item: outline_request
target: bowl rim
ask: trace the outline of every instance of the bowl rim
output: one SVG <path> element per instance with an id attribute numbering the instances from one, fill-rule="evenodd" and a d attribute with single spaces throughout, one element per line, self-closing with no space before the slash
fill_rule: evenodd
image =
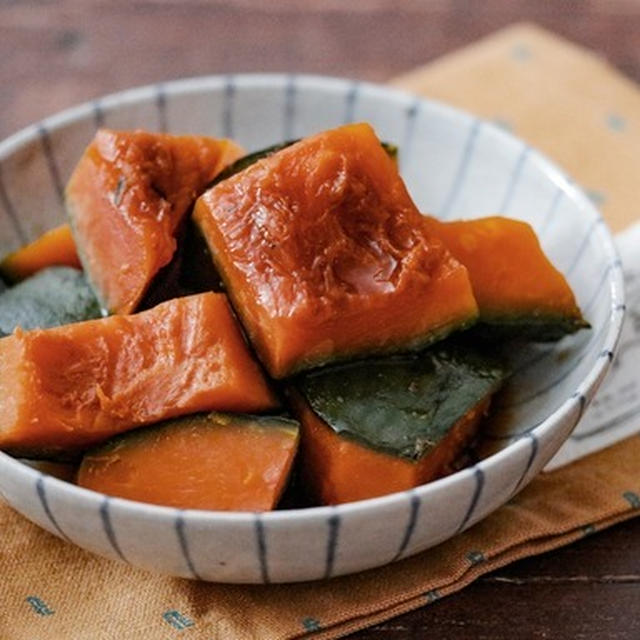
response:
<path id="1" fill-rule="evenodd" d="M 474 464 L 447 476 L 417 487 L 376 497 L 337 505 L 308 507 L 266 512 L 226 511 L 176 508 L 110 496 L 78 486 L 40 471 L 1 451 L 0 465 L 33 482 L 43 482 L 66 495 L 85 502 L 86 506 L 99 507 L 107 500 L 121 509 L 151 519 L 175 519 L 177 513 L 201 525 L 216 522 L 234 523 L 240 525 L 254 523 L 257 516 L 266 523 L 286 524 L 301 518 L 326 521 L 327 517 L 353 515 L 392 506 L 416 497 L 422 501 L 481 472 L 489 471 L 507 458 L 531 448 L 531 438 L 541 437 L 553 429 L 556 424 L 576 413 L 575 427 L 587 402 L 594 394 L 608 370 L 620 336 L 625 308 L 622 266 L 611 233 L 599 211 L 574 180 L 542 152 L 490 121 L 439 100 L 417 95 L 391 86 L 341 77 L 301 73 L 238 73 L 196 76 L 140 86 L 108 94 L 60 111 L 22 129 L 0 142 L 0 163 L 24 146 L 33 142 L 44 130 L 49 133 L 87 117 L 95 118 L 97 109 L 109 110 L 128 103 L 137 104 L 167 93 L 180 95 L 218 88 L 222 90 L 231 78 L 240 87 L 281 87 L 293 82 L 325 91 L 341 90 L 357 88 L 408 108 L 426 105 L 443 116 L 476 121 L 504 140 L 524 144 L 530 151 L 530 159 L 590 217 L 608 261 L 604 276 L 610 298 L 609 323 L 601 352 L 572 395 L 543 420 L 525 433 L 515 434 L 505 447 Z M 529 470 L 527 466 L 520 485 Z"/>

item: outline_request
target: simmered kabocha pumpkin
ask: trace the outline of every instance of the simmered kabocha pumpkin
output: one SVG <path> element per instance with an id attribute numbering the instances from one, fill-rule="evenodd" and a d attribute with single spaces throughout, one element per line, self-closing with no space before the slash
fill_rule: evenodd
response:
<path id="1" fill-rule="evenodd" d="M 476 320 L 477 310 L 466 269 L 451 256 L 440 240 L 428 234 L 394 164 L 369 125 L 355 123 L 305 139 L 263 159 L 208 190 L 196 203 L 193 216 L 208 244 L 232 302 L 258 354 L 272 377 L 279 378 L 320 364 L 366 354 L 416 349 Z"/>
<path id="2" fill-rule="evenodd" d="M 211 187 L 246 169 L 258 161 L 268 157 L 283 149 L 301 141 L 300 139 L 295 139 L 270 146 L 246 155 L 240 158 L 228 166 L 216 176 L 209 186 Z M 397 164 L 398 158 L 398 146 L 382 141 L 381 145 L 389 157 Z"/>
<path id="3" fill-rule="evenodd" d="M 254 164 L 258 161 L 268 157 L 281 150 L 294 144 L 300 140 L 286 141 L 266 147 L 243 156 L 239 158 L 229 165 L 214 178 L 208 186 L 210 188 L 223 181 L 233 176 Z"/>
<path id="4" fill-rule="evenodd" d="M 168 301 L 148 311 L 128 316 L 117 315 L 49 329 L 25 332 L 18 330 L 0 342 L 0 448 L 25 457 L 68 456 L 123 431 L 164 419 L 200 411 L 220 410 L 225 411 L 258 412 L 274 408 L 278 403 L 249 351 L 224 294 L 207 293 Z"/>
<path id="5" fill-rule="evenodd" d="M 120 435 L 85 455 L 78 470 L 77 484 L 109 495 L 178 508 L 249 511 L 266 511 L 274 508 L 286 484 L 298 446 L 299 424 L 286 418 L 234 414 L 213 413 L 195 415 L 168 421 Z"/>
<path id="6" fill-rule="evenodd" d="M 25 331 L 38 328 L 43 329 L 98 318 L 102 315 L 99 303 L 81 271 L 70 267 L 50 267 L 39 272 L 0 294 L 0 336 L 10 335 L 17 327 Z"/>
<path id="7" fill-rule="evenodd" d="M 130 313 L 136 309 L 153 278 L 161 268 L 170 262 L 176 248 L 175 234 L 196 198 L 221 170 L 243 154 L 242 149 L 231 141 L 191 136 L 176 136 L 139 131 L 122 132 L 100 129 L 76 167 L 66 189 L 66 204 L 81 261 L 103 307 L 114 313 Z"/>
<path id="8" fill-rule="evenodd" d="M 528 339 L 553 340 L 590 326 L 583 317 L 571 289 L 563 275 L 557 270 L 545 255 L 533 230 L 527 223 L 497 216 L 472 220 L 445 222 L 426 216 L 425 223 L 430 232 L 442 239 L 449 250 L 467 268 L 479 309 L 481 322 L 504 334 Z"/>
<path id="9" fill-rule="evenodd" d="M 67 266 L 79 269 L 81 265 L 77 253 L 74 240 L 68 224 L 64 224 L 46 232 L 34 241 L 19 249 L 7 255 L 0 263 L 0 274 L 8 283 L 16 283 L 32 275 L 45 268 L 55 266 Z"/>
<path id="10" fill-rule="evenodd" d="M 214 265 L 209 248 L 199 228 L 190 219 L 186 225 L 184 237 L 178 249 L 182 253 L 179 257 L 178 286 L 179 292 L 183 295 L 185 290 L 194 293 L 206 291 L 224 291 L 224 286 Z M 214 186 L 254 164 L 258 161 L 300 141 L 293 140 L 267 147 L 244 156 L 240 158 L 228 166 L 215 177 L 210 186 Z M 383 142 L 382 146 L 388 155 L 397 163 L 398 149 L 395 145 Z M 162 288 L 166 288 L 166 283 L 159 279 L 157 284 Z"/>
<path id="11" fill-rule="evenodd" d="M 301 375 L 291 391 L 293 411 L 302 424 L 302 473 L 313 496 L 321 504 L 334 504 L 369 498 L 407 489 L 430 481 L 448 473 L 452 464 L 475 436 L 479 423 L 488 410 L 491 396 L 501 386 L 506 373 L 500 363 L 471 349 L 451 346 L 446 342 L 421 353 L 400 355 L 337 365 Z"/>

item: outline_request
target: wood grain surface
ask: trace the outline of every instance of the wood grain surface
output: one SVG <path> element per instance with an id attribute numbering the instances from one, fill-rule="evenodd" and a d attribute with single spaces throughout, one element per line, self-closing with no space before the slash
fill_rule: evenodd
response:
<path id="1" fill-rule="evenodd" d="M 534 2 L 527 0 L 317 0 L 231 0 L 224 2 L 197 0 L 149 0 L 138 2 L 119 0 L 0 0 L 0 138 L 63 108 L 107 93 L 133 86 L 200 74 L 251 71 L 311 72 L 383 81 L 516 21 L 531 20 L 600 53 L 630 77 L 640 82 L 640 0 L 565 0 Z M 640 632 L 640 518 L 592 536 L 565 549 L 522 561 L 485 577 L 458 594 L 411 613 L 352 635 L 352 639 L 458 639 L 569 638 L 638 640 Z"/>
<path id="2" fill-rule="evenodd" d="M 537 2 L 526 0 L 232 0 L 226 2 L 197 0 L 148 0 L 137 2 L 122 0 L 0 0 L 0 138 L 38 119 L 79 102 L 128 87 L 192 75 L 248 71 L 303 71 L 382 81 L 464 45 L 514 21 L 529 19 L 600 52 L 630 76 L 640 81 L 640 2 L 636 0 L 564 0 Z"/>
<path id="3" fill-rule="evenodd" d="M 635 519 L 556 551 L 517 562 L 503 569 L 483 577 L 462 591 L 428 606 L 349 636 L 353 640 L 373 639 L 378 640 L 518 640 L 541 639 L 564 640 L 637 640 L 640 636 L 640 519 Z"/>

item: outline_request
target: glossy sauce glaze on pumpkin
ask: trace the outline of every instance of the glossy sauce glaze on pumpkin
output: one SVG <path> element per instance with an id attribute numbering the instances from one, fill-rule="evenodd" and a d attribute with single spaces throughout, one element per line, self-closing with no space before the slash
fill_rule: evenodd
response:
<path id="1" fill-rule="evenodd" d="M 567 334 L 590 326 L 583 317 L 570 287 L 563 275 L 553 265 L 545 255 L 531 226 L 525 222 L 497 216 L 470 220 L 443 222 L 431 217 L 425 217 L 425 223 L 430 232 L 440 237 L 452 254 L 467 268 L 479 309 L 481 322 L 518 337 L 543 340 L 556 340 Z"/>
<path id="2" fill-rule="evenodd" d="M 424 345 L 474 321 L 478 312 L 466 270 L 448 252 L 441 241 L 427 233 L 394 164 L 369 125 L 357 123 L 309 137 L 258 162 L 207 191 L 195 204 L 194 218 L 206 239 L 232 302 L 263 363 L 273 377 L 280 378 L 310 367 L 363 354 L 411 349 Z"/>
<path id="3" fill-rule="evenodd" d="M 103 307 L 113 313 L 128 313 L 135 311 L 153 278 L 161 268 L 170 262 L 176 249 L 176 232 L 195 199 L 221 170 L 243 154 L 242 149 L 232 141 L 192 136 L 177 136 L 139 131 L 122 132 L 100 129 L 77 165 L 66 188 L 66 204 L 81 261 Z"/>
<path id="4" fill-rule="evenodd" d="M 194 415 L 135 430 L 117 437 L 85 455 L 78 470 L 77 484 L 113 496 L 184 509 L 202 509 L 252 511 L 266 511 L 274 508 L 287 482 L 298 445 L 299 427 L 297 422 L 283 418 L 232 414 L 213 413 Z"/>
<path id="5" fill-rule="evenodd" d="M 273 409 L 278 403 L 249 352 L 224 294 L 206 293 L 169 301 L 145 312 L 129 316 L 114 316 L 44 330 L 18 331 L 0 341 L 0 448 L 27 457 L 44 457 L 71 454 L 123 431 L 171 417 L 209 410 L 257 412 Z"/>

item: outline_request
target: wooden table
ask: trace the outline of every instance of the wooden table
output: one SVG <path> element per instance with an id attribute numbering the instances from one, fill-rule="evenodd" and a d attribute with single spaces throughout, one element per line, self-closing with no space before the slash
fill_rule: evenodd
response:
<path id="1" fill-rule="evenodd" d="M 136 3 L 119 0 L 5 0 L 0 2 L 0 138 L 59 109 L 122 88 L 185 76 L 223 72 L 260 71 L 316 72 L 383 81 L 517 20 L 531 20 L 600 52 L 629 76 L 640 82 L 640 4 L 637 0 L 565 1 L 532 3 L 527 0 L 431 0 L 324 0 L 235 0 L 209 3 L 202 0 L 148 0 Z M 352 638 L 457 638 L 461 639 L 564 638 L 639 639 L 640 631 L 640 522 L 638 518 L 558 551 L 517 563 L 483 578 L 460 593 L 432 605 L 355 634 Z"/>

